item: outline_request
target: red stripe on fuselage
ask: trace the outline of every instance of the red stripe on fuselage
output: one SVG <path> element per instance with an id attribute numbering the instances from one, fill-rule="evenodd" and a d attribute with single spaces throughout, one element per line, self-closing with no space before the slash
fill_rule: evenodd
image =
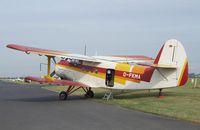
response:
<path id="1" fill-rule="evenodd" d="M 144 73 L 141 77 L 142 82 L 143 81 L 150 82 L 151 79 L 154 71 L 155 71 L 155 68 L 149 67 L 150 68 L 145 68 L 145 72 Z"/>

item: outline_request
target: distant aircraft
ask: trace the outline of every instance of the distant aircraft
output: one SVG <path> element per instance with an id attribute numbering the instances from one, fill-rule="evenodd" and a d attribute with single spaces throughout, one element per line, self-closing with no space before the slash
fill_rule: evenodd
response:
<path id="1" fill-rule="evenodd" d="M 20 45 L 12 44 L 7 45 L 7 47 L 13 49 L 25 52 L 27 54 L 31 53 L 45 56 L 48 58 L 48 64 L 47 75 L 42 77 L 35 77 L 29 76 L 24 79 L 27 80 L 38 82 L 42 84 L 63 85 L 69 86 L 67 90 L 60 92 L 59 97 L 60 100 L 66 100 L 68 96 L 77 90 L 81 88 L 86 92 L 85 96 L 89 98 L 94 97 L 94 93 L 91 88 L 104 88 L 108 89 L 129 90 L 144 90 L 159 89 L 159 96 L 163 95 L 162 94 L 162 89 L 170 88 L 179 86 L 183 86 L 187 82 L 188 78 L 188 60 L 186 55 L 185 50 L 181 43 L 178 40 L 172 39 L 167 41 L 166 41 L 160 50 L 156 58 L 154 59 L 144 56 L 89 56 L 65 52 L 42 49 L 24 46 Z M 51 63 L 52 59 L 55 63 L 55 69 L 51 74 Z M 55 57 L 61 58 L 57 64 Z M 56 74 L 60 78 L 54 78 Z"/>

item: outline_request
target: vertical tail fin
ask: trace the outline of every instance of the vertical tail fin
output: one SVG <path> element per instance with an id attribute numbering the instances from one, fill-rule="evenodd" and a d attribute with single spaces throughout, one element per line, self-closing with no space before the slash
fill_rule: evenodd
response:
<path id="1" fill-rule="evenodd" d="M 154 62 L 154 67 L 162 68 L 175 69 L 174 73 L 176 73 L 177 85 L 177 86 L 181 86 L 187 83 L 188 77 L 188 61 L 186 53 L 184 48 L 180 41 L 173 39 L 166 41 L 165 43 L 160 50 Z"/>

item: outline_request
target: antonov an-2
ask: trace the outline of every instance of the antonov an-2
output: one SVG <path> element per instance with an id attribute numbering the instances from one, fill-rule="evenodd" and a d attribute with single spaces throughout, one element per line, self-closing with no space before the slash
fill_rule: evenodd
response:
<path id="1" fill-rule="evenodd" d="M 25 52 L 27 54 L 31 53 L 46 56 L 47 56 L 48 60 L 48 65 L 47 76 L 39 77 L 35 77 L 29 76 L 24 79 L 28 80 L 38 82 L 42 84 L 63 85 L 69 86 L 67 90 L 60 92 L 59 97 L 60 100 L 66 100 L 68 96 L 77 90 L 81 88 L 86 92 L 85 96 L 90 98 L 94 97 L 94 93 L 91 88 L 100 88 L 124 90 L 147 90 L 156 89 L 160 90 L 158 95 L 161 95 L 162 88 L 163 89 L 175 87 L 182 86 L 187 83 L 188 77 L 188 60 L 186 55 L 185 50 L 181 43 L 178 40 L 172 39 L 167 41 L 166 41 L 160 50 L 155 59 L 150 58 L 145 56 L 89 56 L 65 52 L 42 49 L 24 46 L 20 45 L 12 44 L 7 45 L 7 47 L 13 49 Z M 55 61 L 55 69 L 51 74 L 51 61 Z M 61 60 L 57 63 L 56 62 L 55 57 L 57 57 Z M 55 74 L 58 78 L 53 78 Z"/>

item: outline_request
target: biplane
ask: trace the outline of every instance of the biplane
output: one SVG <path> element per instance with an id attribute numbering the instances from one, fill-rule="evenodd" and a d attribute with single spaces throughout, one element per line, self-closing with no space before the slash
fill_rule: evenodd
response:
<path id="1" fill-rule="evenodd" d="M 24 52 L 27 54 L 36 54 L 40 56 L 47 56 L 48 62 L 47 75 L 42 77 L 37 77 L 29 76 L 24 79 L 27 80 L 41 83 L 42 84 L 60 85 L 64 85 L 68 86 L 67 90 L 59 93 L 59 100 L 66 100 L 68 97 L 70 95 L 79 89 L 83 89 L 86 97 L 90 98 L 94 98 L 94 93 L 91 89 L 97 88 L 101 88 L 123 90 L 145 90 L 158 89 L 160 97 L 162 94 L 162 90 L 168 88 L 182 86 L 187 83 L 188 77 L 188 61 L 185 50 L 182 44 L 178 40 L 172 39 L 167 41 L 166 41 L 155 58 L 155 59 L 146 56 L 138 55 L 135 56 L 131 55 L 126 56 L 122 55 L 106 56 L 89 56 L 77 54 L 66 52 L 49 50 L 36 48 L 13 44 L 8 44 L 7 47 L 13 49 Z M 55 69 L 51 72 L 51 62 L 55 62 Z M 55 58 L 59 59 L 58 63 Z"/>

